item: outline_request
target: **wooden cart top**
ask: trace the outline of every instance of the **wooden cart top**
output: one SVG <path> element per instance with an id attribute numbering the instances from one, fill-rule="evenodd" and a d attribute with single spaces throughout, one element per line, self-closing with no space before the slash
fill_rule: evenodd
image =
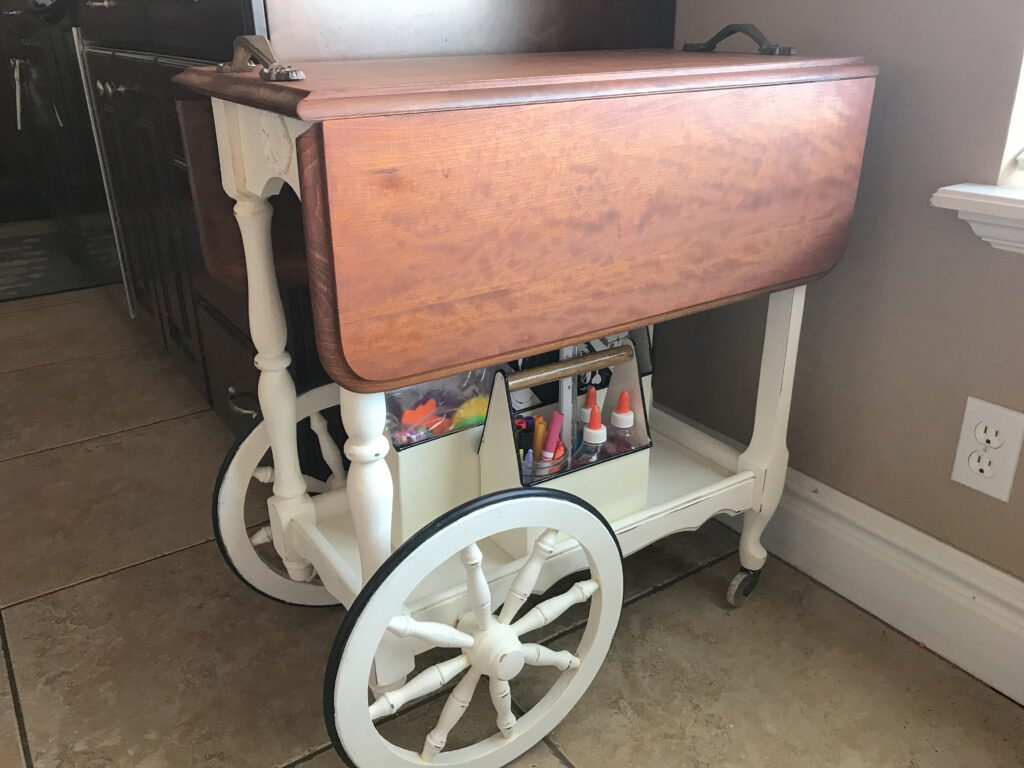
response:
<path id="1" fill-rule="evenodd" d="M 311 296 L 320 358 L 335 381 L 355 391 L 381 391 L 543 351 L 805 282 L 829 271 L 845 250 L 857 189 L 876 71 L 857 58 L 812 58 L 641 50 L 473 56 L 317 63 L 287 62 L 307 73 L 301 82 L 264 82 L 254 73 L 225 75 L 210 68 L 190 69 L 177 82 L 203 94 L 318 123 L 297 139 Z"/>
<path id="2" fill-rule="evenodd" d="M 661 49 L 484 55 L 291 63 L 306 74 L 304 80 L 277 82 L 262 81 L 255 70 L 243 74 L 221 73 L 214 67 L 192 68 L 176 78 L 179 83 L 203 94 L 310 121 L 350 117 L 630 95 L 875 76 L 878 69 L 864 64 L 862 57 L 818 58 L 719 53 L 690 53 Z"/>

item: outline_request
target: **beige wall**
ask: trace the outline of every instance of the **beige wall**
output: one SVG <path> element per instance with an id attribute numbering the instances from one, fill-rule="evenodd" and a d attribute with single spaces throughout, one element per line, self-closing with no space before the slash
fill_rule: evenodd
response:
<path id="1" fill-rule="evenodd" d="M 834 272 L 809 288 L 803 340 L 797 371 L 790 434 L 792 465 L 815 478 L 1020 577 L 1024 577 L 1024 470 L 1019 470 L 1009 505 L 950 482 L 950 472 L 965 400 L 969 394 L 1024 411 L 1024 256 L 995 250 L 978 240 L 953 212 L 929 208 L 928 200 L 938 186 L 967 181 L 994 183 L 999 171 L 1024 44 L 1023 0 L 855 0 L 679 0 L 677 41 L 704 40 L 730 21 L 754 22 L 776 43 L 796 46 L 802 54 L 861 54 L 881 68 L 853 234 L 847 255 Z M 659 331 L 657 397 L 661 401 L 742 440 L 749 436 L 765 301 L 754 301 L 664 325 Z"/>

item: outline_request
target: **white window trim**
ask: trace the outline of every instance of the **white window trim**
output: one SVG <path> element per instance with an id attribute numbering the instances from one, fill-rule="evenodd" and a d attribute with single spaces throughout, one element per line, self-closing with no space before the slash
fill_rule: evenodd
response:
<path id="1" fill-rule="evenodd" d="M 1024 62 L 1023 60 L 1017 93 L 1012 110 L 1002 162 L 996 185 L 974 184 L 958 184 L 940 188 L 931 198 L 932 206 L 957 210 L 960 218 L 969 224 L 976 235 L 998 249 L 1024 254 L 1024 149 Z"/>
<path id="2" fill-rule="evenodd" d="M 941 188 L 931 197 L 931 204 L 936 207 L 957 210 L 960 218 L 968 223 L 976 235 L 998 249 L 1024 254 L 1024 187 L 1012 185 L 986 185 L 964 183 Z"/>

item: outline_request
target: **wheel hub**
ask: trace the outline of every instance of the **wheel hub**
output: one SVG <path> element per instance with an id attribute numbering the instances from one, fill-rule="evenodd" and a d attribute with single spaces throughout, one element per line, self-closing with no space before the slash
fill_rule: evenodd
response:
<path id="1" fill-rule="evenodd" d="M 522 670 L 525 664 L 525 656 L 517 634 L 509 625 L 500 624 L 495 619 L 487 629 L 473 633 L 474 645 L 465 651 L 473 666 L 482 674 L 492 679 L 507 681 L 514 679 Z"/>

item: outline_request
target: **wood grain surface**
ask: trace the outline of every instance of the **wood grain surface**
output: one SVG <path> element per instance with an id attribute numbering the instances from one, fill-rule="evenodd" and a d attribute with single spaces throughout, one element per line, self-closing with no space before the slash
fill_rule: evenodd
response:
<path id="1" fill-rule="evenodd" d="M 299 139 L 304 228 L 319 353 L 330 376 L 353 391 L 381 391 L 547 350 L 809 281 L 831 269 L 846 249 L 877 70 L 858 59 L 816 59 L 643 50 L 302 63 L 309 77 L 297 83 L 265 83 L 256 77 L 191 69 L 178 82 L 203 93 L 322 122 Z"/>
<path id="2" fill-rule="evenodd" d="M 508 54 L 319 62 L 286 62 L 304 70 L 305 80 L 288 82 L 264 82 L 256 73 L 224 74 L 211 67 L 192 68 L 175 78 L 178 83 L 203 94 L 309 120 L 563 101 L 617 96 L 738 87 L 874 76 L 877 71 L 857 58 L 821 59 L 722 53 L 687 53 L 663 49 Z"/>
<path id="3" fill-rule="evenodd" d="M 857 189 L 874 79 L 857 79 L 332 121 L 322 124 L 322 166 L 305 163 L 302 178 L 326 178 L 325 199 L 307 213 L 307 222 L 319 220 L 321 264 L 332 263 L 333 291 L 320 283 L 332 276 L 311 264 L 321 353 L 327 371 L 344 386 L 361 391 L 378 390 L 511 359 L 811 280 L 831 269 L 844 252 Z"/>
<path id="4" fill-rule="evenodd" d="M 234 201 L 223 190 L 212 108 L 208 98 L 177 98 L 176 104 L 188 170 L 191 193 L 204 263 L 211 276 L 231 288 L 242 291 L 247 289 L 246 265 L 240 232 L 233 213 Z M 284 286 L 302 285 L 307 282 L 306 252 L 299 204 L 294 198 L 282 195 L 272 199 L 274 214 L 272 229 L 276 270 L 279 282 Z"/>

